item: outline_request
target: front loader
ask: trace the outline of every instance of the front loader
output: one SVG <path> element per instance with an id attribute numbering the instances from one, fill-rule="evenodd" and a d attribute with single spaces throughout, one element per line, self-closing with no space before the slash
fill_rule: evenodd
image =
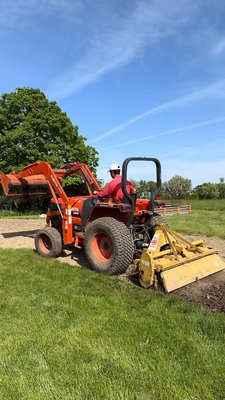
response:
<path id="1" fill-rule="evenodd" d="M 133 263 L 137 266 L 140 284 L 144 287 L 156 286 L 161 283 L 167 293 L 225 268 L 224 262 L 218 255 L 216 249 L 211 249 L 204 246 L 202 241 L 191 242 L 170 228 L 167 222 L 158 214 L 154 210 L 154 200 L 161 188 L 161 164 L 156 158 L 132 157 L 125 160 L 122 167 L 122 184 L 123 198 L 105 199 L 99 199 L 92 194 L 101 188 L 86 164 L 74 162 L 59 169 L 53 169 L 47 162 L 36 162 L 27 166 L 20 172 L 14 172 L 10 174 L 1 174 L 1 181 L 4 193 L 8 196 L 41 196 L 45 198 L 50 193 L 52 197 L 48 208 L 45 227 L 37 232 L 35 239 L 35 248 L 40 255 L 46 257 L 58 257 L 62 252 L 64 246 L 71 245 L 84 249 L 90 265 L 94 270 L 111 274 L 120 274 L 126 271 L 129 265 Z M 150 199 L 137 199 L 135 195 L 128 193 L 126 187 L 128 163 L 140 161 L 153 162 L 156 168 L 156 187 Z M 69 197 L 62 184 L 63 179 L 74 174 L 81 176 L 87 187 L 87 196 L 76 195 Z"/>

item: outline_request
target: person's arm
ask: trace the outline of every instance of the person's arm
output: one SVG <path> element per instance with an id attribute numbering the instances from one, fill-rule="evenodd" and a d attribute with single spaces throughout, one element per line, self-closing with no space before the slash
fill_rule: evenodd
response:
<path id="1" fill-rule="evenodd" d="M 111 182 L 109 182 L 102 191 L 97 191 L 94 193 L 98 196 L 96 197 L 101 197 L 101 198 L 105 197 L 109 197 L 111 195 L 112 191 L 112 186 Z"/>
<path id="2" fill-rule="evenodd" d="M 130 188 L 130 193 L 132 194 L 136 194 L 136 190 L 133 186 L 132 184 Z"/>
<path id="3" fill-rule="evenodd" d="M 128 193 L 132 194 L 136 194 L 136 190 L 133 185 L 132 182 L 128 181 L 127 182 L 127 189 Z"/>

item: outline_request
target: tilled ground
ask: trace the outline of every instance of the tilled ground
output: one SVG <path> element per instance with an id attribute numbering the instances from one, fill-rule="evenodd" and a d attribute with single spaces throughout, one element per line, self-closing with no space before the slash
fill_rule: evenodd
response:
<path id="1" fill-rule="evenodd" d="M 185 300 L 196 304 L 201 306 L 205 306 L 211 309 L 212 311 L 225 313 L 225 270 L 223 270 L 188 286 L 178 289 L 172 293 L 181 297 Z M 201 237 L 193 236 L 188 235 L 188 238 L 193 241 L 199 239 L 203 240 L 205 245 L 213 248 L 217 248 L 220 256 L 225 260 L 225 241 L 219 238 L 202 236 Z"/>
<path id="2" fill-rule="evenodd" d="M 173 294 L 181 298 L 185 301 L 194 303 L 200 306 L 204 306 L 210 308 L 212 311 L 225 313 L 225 270 L 192 284 L 174 291 Z M 34 238 L 37 230 L 43 228 L 45 224 L 44 220 L 5 219 L 0 219 L 0 248 L 29 248 L 34 249 Z M 88 265 L 88 264 L 83 251 L 75 249 L 74 251 L 66 250 L 60 258 L 59 256 L 59 261 L 67 262 L 71 265 L 79 267 Z M 215 238 L 201 237 L 205 244 L 210 247 L 215 247 L 219 250 L 219 255 L 225 259 L 225 240 Z M 128 278 L 130 282 L 134 280 L 130 280 L 129 273 L 123 276 L 123 280 Z M 196 240 L 200 237 L 195 236 L 187 236 L 192 240 Z"/>

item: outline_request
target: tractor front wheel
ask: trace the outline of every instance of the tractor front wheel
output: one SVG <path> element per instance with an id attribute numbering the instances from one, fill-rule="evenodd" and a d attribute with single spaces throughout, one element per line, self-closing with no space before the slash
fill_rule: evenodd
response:
<path id="1" fill-rule="evenodd" d="M 133 260 L 134 250 L 134 244 L 132 236 L 129 230 L 125 224 L 116 220 L 111 217 L 101 217 L 92 222 L 88 227 L 85 234 L 84 247 L 85 245 L 85 253 L 92 268 L 97 271 L 107 273 L 111 275 L 116 274 L 120 274 L 126 271 L 126 270 Z"/>
<path id="2" fill-rule="evenodd" d="M 45 228 L 38 231 L 35 237 L 35 247 L 39 255 L 46 257 L 55 257 L 55 258 L 61 255 L 62 251 L 62 239 L 60 234 L 57 229 L 56 229 L 52 227 L 48 227 L 50 228 Z"/>

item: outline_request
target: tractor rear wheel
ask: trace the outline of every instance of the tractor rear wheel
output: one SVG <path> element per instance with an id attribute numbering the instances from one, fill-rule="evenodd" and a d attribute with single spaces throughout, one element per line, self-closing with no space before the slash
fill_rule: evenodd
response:
<path id="1" fill-rule="evenodd" d="M 154 213 L 153 216 L 153 224 L 156 225 L 160 223 L 164 224 L 166 227 L 170 228 L 170 226 L 166 219 L 163 218 L 160 214 L 156 213 Z"/>
<path id="2" fill-rule="evenodd" d="M 55 258 L 61 255 L 62 251 L 62 239 L 60 234 L 57 229 L 56 229 L 52 227 L 47 227 L 49 228 L 45 228 L 38 231 L 35 237 L 35 247 L 39 255 L 43 256 L 44 257 L 55 257 Z"/>
<path id="3" fill-rule="evenodd" d="M 125 224 L 116 220 L 111 217 L 102 217 L 93 221 L 86 230 L 84 243 L 86 256 L 92 268 L 97 271 L 107 273 L 111 275 L 116 274 L 120 274 L 126 271 L 126 270 L 133 260 L 134 250 L 134 244 L 132 236 L 129 230 Z"/>
<path id="4" fill-rule="evenodd" d="M 168 222 L 159 214 L 158 213 L 154 213 L 152 217 L 151 222 L 149 228 L 149 232 L 151 240 L 152 239 L 154 235 L 156 230 L 156 226 L 159 224 L 163 224 L 168 228 L 170 228 L 170 226 Z"/>

